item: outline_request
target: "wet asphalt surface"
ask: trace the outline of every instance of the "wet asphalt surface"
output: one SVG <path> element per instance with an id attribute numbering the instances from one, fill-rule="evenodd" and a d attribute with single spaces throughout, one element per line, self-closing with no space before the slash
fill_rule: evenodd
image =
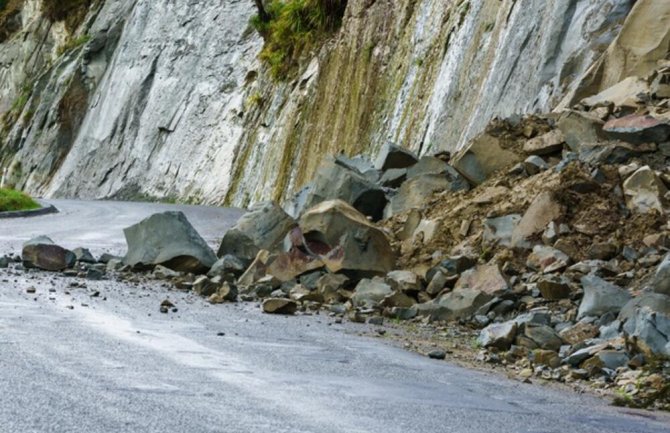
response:
<path id="1" fill-rule="evenodd" d="M 190 294 L 175 291 L 160 282 L 123 283 L 110 281 L 88 281 L 54 274 L 0 270 L 0 433 L 47 432 L 314 432 L 388 432 L 647 433 L 670 432 L 670 417 L 666 414 L 616 408 L 597 398 L 509 380 L 490 374 L 472 371 L 398 349 L 379 340 L 354 335 L 363 325 L 337 324 L 326 314 L 290 317 L 263 315 L 255 303 L 212 306 Z M 34 235 L 46 234 L 65 247 L 88 246 L 97 256 L 103 252 L 122 253 L 125 245 L 121 229 L 156 211 L 180 208 L 212 246 L 239 215 L 239 211 L 213 208 L 98 202 L 53 201 L 62 213 L 26 219 L 0 220 L 0 253 L 19 252 L 21 243 Z M 178 308 L 177 313 L 160 314 L 157 306 L 168 297 Z M 32 285 L 37 293 L 25 292 Z"/>

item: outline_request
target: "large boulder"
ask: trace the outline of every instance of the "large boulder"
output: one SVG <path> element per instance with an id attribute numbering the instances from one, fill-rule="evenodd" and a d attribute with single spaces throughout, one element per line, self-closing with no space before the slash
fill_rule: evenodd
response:
<path id="1" fill-rule="evenodd" d="M 621 140 L 635 144 L 651 143 L 662 143 L 667 141 L 670 137 L 670 125 L 666 120 L 661 120 L 649 115 L 640 115 L 635 114 L 608 121 L 604 126 L 604 130 L 610 138 Z"/>
<path id="2" fill-rule="evenodd" d="M 49 238 L 45 236 L 41 236 L 28 241 L 23 245 L 22 254 L 23 263 L 26 268 L 35 268 L 50 271 L 61 271 L 74 266 L 76 261 L 76 257 L 74 253 L 64 248 L 57 245 Z"/>
<path id="3" fill-rule="evenodd" d="M 387 143 L 381 150 L 376 161 L 375 166 L 378 169 L 383 171 L 391 169 L 399 169 L 411 167 L 413 165 L 417 162 L 417 157 L 413 152 L 391 143 Z"/>
<path id="4" fill-rule="evenodd" d="M 584 291 L 584 295 L 579 307 L 578 314 L 578 319 L 588 316 L 601 316 L 607 313 L 618 313 L 625 304 L 631 299 L 631 295 L 625 290 L 594 275 L 590 274 L 581 278 L 581 283 Z"/>
<path id="5" fill-rule="evenodd" d="M 386 274 L 394 269 L 396 258 L 388 239 L 384 233 L 364 217 L 360 212 L 341 200 L 323 202 L 304 213 L 299 222 L 302 232 L 306 249 L 313 255 L 319 257 L 329 271 L 351 274 L 362 277 Z"/>
<path id="6" fill-rule="evenodd" d="M 492 262 L 487 264 L 477 266 L 462 273 L 455 286 L 455 289 L 462 289 L 467 288 L 477 290 L 493 296 L 499 295 L 505 292 L 510 288 L 499 267 L 496 263 Z"/>
<path id="7" fill-rule="evenodd" d="M 663 182 L 649 166 L 643 166 L 632 174 L 623 184 L 623 190 L 626 198 L 627 206 L 631 209 L 642 213 L 646 213 L 655 210 L 662 212 L 667 203 L 665 197 L 665 195 L 668 191 Z"/>
<path id="8" fill-rule="evenodd" d="M 580 102 L 587 107 L 592 107 L 600 105 L 606 105 L 611 103 L 619 107 L 637 108 L 642 101 L 639 96 L 649 92 L 649 85 L 646 80 L 638 77 L 629 77 L 595 95 L 585 98 Z"/>
<path id="9" fill-rule="evenodd" d="M 518 326 L 514 321 L 510 321 L 502 323 L 495 323 L 488 326 L 481 331 L 477 341 L 483 346 L 481 347 L 495 347 L 506 351 L 514 341 L 517 331 Z"/>
<path id="10" fill-rule="evenodd" d="M 176 271 L 198 273 L 207 272 L 217 260 L 216 255 L 188 221 L 182 212 L 165 212 L 152 215 L 139 223 L 124 229 L 125 238 L 128 245 L 128 251 L 123 260 L 125 264 L 135 267 L 152 267 L 156 265 L 161 265 Z"/>
<path id="11" fill-rule="evenodd" d="M 310 208 L 324 201 L 338 199 L 348 203 L 360 212 L 376 221 L 382 219 L 387 200 L 383 189 L 360 173 L 335 158 L 328 157 L 322 163 L 305 204 L 305 208 Z"/>
<path id="12" fill-rule="evenodd" d="M 519 222 L 514 228 L 512 233 L 510 242 L 513 247 L 520 248 L 529 248 L 532 244 L 528 241 L 545 230 L 549 223 L 557 219 L 562 215 L 563 209 L 561 205 L 551 193 L 544 192 L 537 195 Z"/>
<path id="13" fill-rule="evenodd" d="M 425 206 L 427 202 L 435 193 L 445 191 L 456 191 L 468 189 L 469 185 L 463 181 L 462 177 L 456 173 L 448 172 L 454 176 L 446 176 L 443 174 L 422 174 L 412 178 L 403 183 L 396 194 L 392 198 L 386 216 L 389 217 L 414 208 L 421 208 Z"/>
<path id="14" fill-rule="evenodd" d="M 451 162 L 454 168 L 472 184 L 477 185 L 482 183 L 496 172 L 512 166 L 521 160 L 520 156 L 514 152 L 503 148 L 501 142 L 497 137 L 485 133 L 478 136 L 469 143 L 469 145 L 460 151 L 452 158 Z"/>
<path id="15" fill-rule="evenodd" d="M 422 304 L 416 306 L 419 315 L 426 316 L 433 321 L 450 321 L 457 320 L 471 316 L 481 307 L 491 300 L 492 296 L 480 290 L 467 288 L 457 289 L 443 295 L 438 299 Z"/>
<path id="16" fill-rule="evenodd" d="M 281 246 L 283 240 L 287 234 L 296 224 L 295 220 L 286 213 L 275 202 L 264 202 L 254 206 L 244 215 L 238 221 L 235 226 L 228 230 L 222 240 L 218 253 L 219 258 L 229 254 L 247 263 L 254 259 L 260 250 L 274 251 Z"/>
<path id="17" fill-rule="evenodd" d="M 526 142 L 523 147 L 524 152 L 533 155 L 542 156 L 558 152 L 562 150 L 565 139 L 564 135 L 558 128 L 543 135 L 534 138 Z"/>
<path id="18" fill-rule="evenodd" d="M 652 355 L 670 357 L 670 297 L 659 293 L 649 293 L 630 300 L 622 309 L 618 318 L 623 324 L 623 330 L 634 342 L 637 347 L 648 355 Z"/>
<path id="19" fill-rule="evenodd" d="M 583 146 L 596 144 L 606 139 L 603 129 L 604 124 L 601 120 L 590 114 L 577 111 L 567 111 L 560 116 L 557 126 L 563 134 L 565 141 L 572 151 L 578 152 Z"/>
<path id="20" fill-rule="evenodd" d="M 483 241 L 487 244 L 503 246 L 507 247 L 511 246 L 512 235 L 522 217 L 517 214 L 512 214 L 494 218 L 487 218 L 484 222 Z"/>
<path id="21" fill-rule="evenodd" d="M 369 308 L 375 308 L 387 297 L 393 294 L 394 292 L 393 288 L 382 279 L 384 278 L 376 277 L 372 279 L 362 279 L 355 288 L 354 293 L 351 300 L 354 306 Z"/>

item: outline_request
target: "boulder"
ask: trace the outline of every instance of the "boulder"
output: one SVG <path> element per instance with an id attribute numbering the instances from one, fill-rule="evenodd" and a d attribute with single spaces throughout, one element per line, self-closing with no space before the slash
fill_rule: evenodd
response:
<path id="1" fill-rule="evenodd" d="M 666 255 L 662 262 L 661 262 L 657 268 L 651 285 L 654 292 L 670 296 L 670 255 Z"/>
<path id="2" fill-rule="evenodd" d="M 393 288 L 382 279 L 384 278 L 376 277 L 372 279 L 362 279 L 355 288 L 354 293 L 351 300 L 354 306 L 366 308 L 376 308 L 388 296 L 392 295 L 394 292 Z"/>
<path id="3" fill-rule="evenodd" d="M 317 290 L 323 299 L 325 303 L 335 303 L 340 302 L 343 298 L 342 291 L 349 282 L 349 278 L 341 274 L 337 274 L 327 273 L 320 277 L 316 284 Z"/>
<path id="4" fill-rule="evenodd" d="M 588 316 L 601 316 L 609 312 L 618 313 L 625 304 L 631 299 L 631 295 L 625 290 L 594 275 L 587 275 L 581 278 L 581 283 L 584 291 L 584 295 L 579 307 L 578 314 L 578 319 Z"/>
<path id="5" fill-rule="evenodd" d="M 516 248 L 529 248 L 531 244 L 529 240 L 533 237 L 540 234 L 545 230 L 549 223 L 559 218 L 563 212 L 563 208 L 550 192 L 541 192 L 533 201 L 517 225 L 512 234 L 511 239 L 511 245 Z"/>
<path id="6" fill-rule="evenodd" d="M 207 275 L 211 278 L 218 276 L 232 275 L 236 276 L 240 276 L 246 270 L 246 266 L 244 262 L 240 259 L 232 255 L 226 254 L 216 261 L 209 271 Z"/>
<path id="7" fill-rule="evenodd" d="M 496 137 L 485 133 L 478 136 L 474 139 L 463 149 L 453 156 L 451 163 L 454 168 L 473 185 L 478 185 L 482 183 L 497 171 L 503 170 L 520 162 L 520 157 L 515 153 L 502 147 L 501 141 Z"/>
<path id="8" fill-rule="evenodd" d="M 550 350 L 540 349 L 536 349 L 531 352 L 530 358 L 533 363 L 537 365 L 542 365 L 547 366 L 551 368 L 557 368 L 561 365 L 561 360 L 559 356 L 556 351 Z"/>
<path id="9" fill-rule="evenodd" d="M 407 178 L 407 169 L 389 169 L 383 173 L 378 183 L 384 187 L 391 188 L 395 189 L 400 187 Z"/>
<path id="10" fill-rule="evenodd" d="M 27 268 L 35 268 L 50 271 L 61 271 L 73 267 L 76 261 L 76 257 L 74 253 L 62 247 L 57 245 L 49 238 L 45 236 L 41 236 L 28 241 L 23 245 L 22 254 L 23 265 Z"/>
<path id="11" fill-rule="evenodd" d="M 392 197 L 386 216 L 393 216 L 411 209 L 424 207 L 434 194 L 443 191 L 456 191 L 469 188 L 458 179 L 453 182 L 448 178 L 442 175 L 430 174 L 425 174 L 409 179 L 403 183 L 396 194 Z"/>
<path id="12" fill-rule="evenodd" d="M 448 321 L 457 320 L 471 316 L 481 307 L 491 300 L 492 296 L 479 290 L 467 288 L 457 289 L 443 295 L 438 299 L 425 303 L 416 305 L 418 314 L 422 316 L 427 316 L 431 320 Z"/>
<path id="13" fill-rule="evenodd" d="M 411 167 L 407 171 L 407 178 L 410 179 L 424 175 L 441 175 L 446 177 L 452 185 L 451 190 L 468 190 L 470 186 L 467 180 L 455 169 L 442 159 L 432 156 L 425 156 L 420 159 L 418 163 Z"/>
<path id="14" fill-rule="evenodd" d="M 566 328 L 560 331 L 559 335 L 565 343 L 575 346 L 587 340 L 597 337 L 599 333 L 599 328 L 591 323 L 581 321 L 572 326 Z"/>
<path id="15" fill-rule="evenodd" d="M 613 104 L 619 107 L 624 107 L 637 108 L 642 101 L 639 96 L 649 92 L 649 85 L 646 80 L 636 77 L 628 77 L 620 82 L 608 88 L 593 96 L 584 99 L 580 102 L 587 107 L 593 107 L 599 105 Z"/>
<path id="16" fill-rule="evenodd" d="M 529 176 L 533 176 L 539 173 L 548 169 L 549 165 L 539 156 L 531 155 L 523 162 L 523 166 L 526 172 Z"/>
<path id="17" fill-rule="evenodd" d="M 255 283 L 267 275 L 267 267 L 274 257 L 266 250 L 261 250 L 243 274 L 239 278 L 237 282 L 241 287 L 248 287 Z"/>
<path id="18" fill-rule="evenodd" d="M 492 262 L 484 265 L 479 265 L 462 273 L 455 286 L 455 289 L 462 289 L 467 288 L 476 290 L 493 296 L 501 294 L 508 290 L 509 286 L 507 281 L 501 272 L 499 267 L 496 263 Z"/>
<path id="19" fill-rule="evenodd" d="M 553 276 L 542 276 L 537 282 L 537 286 L 544 299 L 551 300 L 558 300 L 570 298 L 571 290 L 570 286 L 564 278 Z"/>
<path id="20" fill-rule="evenodd" d="M 289 315 L 293 315 L 297 310 L 298 306 L 297 302 L 289 299 L 281 298 L 268 298 L 263 301 L 262 305 L 262 309 L 264 313 L 272 314 Z"/>
<path id="21" fill-rule="evenodd" d="M 662 143 L 670 140 L 670 125 L 667 121 L 659 119 L 649 115 L 632 114 L 621 118 L 608 121 L 604 126 L 604 130 L 610 138 L 624 141 L 635 144 L 654 143 Z"/>
<path id="22" fill-rule="evenodd" d="M 376 161 L 375 166 L 378 169 L 383 171 L 391 169 L 401 169 L 410 167 L 417 163 L 417 157 L 413 152 L 391 143 L 387 143 L 381 150 Z"/>
<path id="23" fill-rule="evenodd" d="M 218 259 L 211 249 L 191 225 L 182 212 L 165 212 L 152 215 L 139 223 L 123 230 L 128 246 L 128 251 L 124 259 L 125 264 L 134 267 L 152 267 L 159 264 L 176 271 L 196 273 L 207 272 Z"/>
<path id="24" fill-rule="evenodd" d="M 570 259 L 568 255 L 557 249 L 552 247 L 541 245 L 537 245 L 533 248 L 533 252 L 529 255 L 526 263 L 529 268 L 546 273 L 550 273 L 560 271 L 566 268 L 570 263 Z"/>
<path id="25" fill-rule="evenodd" d="M 298 248 L 293 248 L 288 252 L 280 252 L 267 268 L 266 273 L 273 276 L 282 282 L 290 281 L 302 275 L 324 267 L 324 263 L 319 259 L 312 255 L 306 254 Z"/>
<path id="26" fill-rule="evenodd" d="M 238 292 L 237 287 L 229 283 L 223 283 L 215 292 L 209 296 L 208 301 L 212 304 L 221 304 L 227 302 L 234 302 L 237 300 Z"/>
<path id="27" fill-rule="evenodd" d="M 524 152 L 531 155 L 543 156 L 558 152 L 562 150 L 565 139 L 564 135 L 558 128 L 545 134 L 527 141 L 523 147 Z"/>
<path id="28" fill-rule="evenodd" d="M 628 208 L 642 213 L 646 213 L 655 210 L 662 212 L 667 203 L 665 199 L 665 195 L 668 191 L 663 182 L 649 166 L 643 166 L 634 173 L 623 183 L 623 190 L 625 195 Z"/>
<path id="29" fill-rule="evenodd" d="M 531 349 L 535 349 L 537 348 L 545 350 L 558 351 L 563 343 L 561 339 L 554 329 L 546 325 L 528 323 L 524 325 L 522 335 L 517 338 L 517 345 L 527 347 Z"/>
<path id="30" fill-rule="evenodd" d="M 521 215 L 515 214 L 494 218 L 487 218 L 484 222 L 483 241 L 487 244 L 498 245 L 507 247 L 511 246 L 512 235 L 517 226 L 522 218 Z"/>
<path id="31" fill-rule="evenodd" d="M 416 294 L 422 290 L 423 286 L 421 279 L 418 275 L 411 271 L 397 270 L 388 273 L 386 277 L 386 281 L 394 290 L 412 294 Z"/>
<path id="32" fill-rule="evenodd" d="M 221 282 L 216 282 L 206 276 L 199 276 L 193 283 L 192 287 L 193 291 L 199 295 L 204 297 L 208 297 L 212 295 L 218 291 L 221 286 Z"/>
<path id="33" fill-rule="evenodd" d="M 587 113 L 576 111 L 566 111 L 561 116 L 557 123 L 557 127 L 563 134 L 566 142 L 572 151 L 579 152 L 582 146 L 596 144 L 607 139 L 602 129 L 604 124 L 601 120 L 594 116 Z"/>
<path id="34" fill-rule="evenodd" d="M 659 293 L 648 293 L 631 300 L 620 310 L 619 321 L 624 322 L 623 330 L 639 350 L 650 356 L 659 356 L 670 357 L 670 297 Z"/>
<path id="35" fill-rule="evenodd" d="M 92 264 L 97 263 L 97 261 L 89 250 L 85 248 L 76 248 L 72 251 L 75 255 L 77 261 L 84 263 L 87 263 Z"/>
<path id="36" fill-rule="evenodd" d="M 395 255 L 385 234 L 371 223 L 358 211 L 341 200 L 334 200 L 321 203 L 303 214 L 299 224 L 303 234 L 305 245 L 308 251 L 322 260 L 328 270 L 335 273 L 342 272 L 360 276 L 383 275 L 394 269 L 395 265 Z"/>
<path id="37" fill-rule="evenodd" d="M 296 224 L 295 220 L 286 213 L 275 202 L 263 202 L 254 206 L 245 214 L 241 217 L 235 225 L 225 233 L 218 251 L 218 257 L 229 255 L 236 257 L 247 264 L 253 260 L 260 250 L 274 251 L 278 249 L 287 234 Z"/>
<path id="38" fill-rule="evenodd" d="M 495 347 L 506 351 L 514 341 L 517 331 L 518 325 L 513 321 L 502 323 L 495 323 L 488 326 L 481 331 L 477 341 L 484 347 Z"/>

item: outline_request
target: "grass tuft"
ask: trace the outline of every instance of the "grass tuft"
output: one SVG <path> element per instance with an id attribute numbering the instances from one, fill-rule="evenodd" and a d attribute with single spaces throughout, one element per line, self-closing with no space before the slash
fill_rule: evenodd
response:
<path id="1" fill-rule="evenodd" d="M 11 211 L 16 211 L 36 209 L 40 207 L 38 203 L 25 193 L 13 189 L 5 188 L 0 188 L 0 212 Z"/>

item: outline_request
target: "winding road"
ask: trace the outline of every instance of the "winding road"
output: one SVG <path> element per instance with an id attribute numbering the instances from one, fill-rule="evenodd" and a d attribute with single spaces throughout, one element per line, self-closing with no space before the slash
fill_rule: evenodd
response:
<path id="1" fill-rule="evenodd" d="M 138 432 L 185 433 L 221 432 L 404 433 L 408 432 L 503 433 L 670 433 L 670 417 L 664 414 L 616 408 L 597 398 L 514 381 L 436 361 L 355 334 L 367 325 L 336 324 L 327 314 L 290 317 L 262 315 L 255 303 L 212 306 L 192 295 L 176 291 L 159 282 L 86 281 L 54 274 L 0 270 L 0 433 Z M 122 228 L 158 211 L 180 209 L 212 246 L 241 213 L 233 209 L 111 202 L 52 201 L 62 212 L 34 218 L 0 220 L 0 253 L 19 252 L 22 242 L 34 235 L 47 234 L 64 247 L 88 246 L 95 254 L 124 252 Z M 167 297 L 178 307 L 177 313 L 159 314 L 157 305 Z M 36 288 L 34 295 L 25 292 L 30 285 Z"/>

